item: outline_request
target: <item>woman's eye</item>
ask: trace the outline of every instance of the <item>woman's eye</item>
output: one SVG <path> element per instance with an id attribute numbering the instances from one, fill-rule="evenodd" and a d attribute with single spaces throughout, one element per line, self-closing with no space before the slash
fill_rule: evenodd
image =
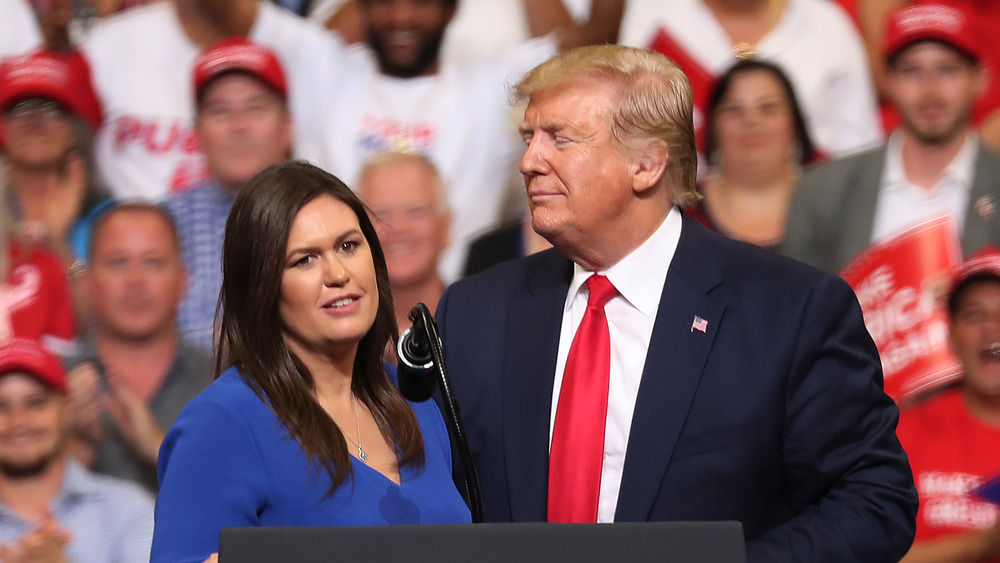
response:
<path id="1" fill-rule="evenodd" d="M 341 243 L 340 249 L 344 252 L 351 253 L 358 249 L 361 245 L 360 241 L 353 240 L 349 240 Z"/>

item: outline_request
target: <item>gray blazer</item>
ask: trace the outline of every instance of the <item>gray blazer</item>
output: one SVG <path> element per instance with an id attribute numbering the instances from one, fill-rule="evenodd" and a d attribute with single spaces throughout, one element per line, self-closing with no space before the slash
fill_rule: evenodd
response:
<path id="1" fill-rule="evenodd" d="M 806 173 L 794 195 L 788 215 L 784 239 L 780 250 L 783 254 L 831 273 L 838 273 L 870 243 L 881 179 L 886 158 L 886 146 L 835 160 Z M 963 253 L 967 256 L 987 244 L 1000 245 L 1000 158 L 981 146 L 976 156 L 973 180 L 962 238 Z M 976 213 L 975 204 L 985 196 L 991 196 L 995 209 L 991 215 Z"/>

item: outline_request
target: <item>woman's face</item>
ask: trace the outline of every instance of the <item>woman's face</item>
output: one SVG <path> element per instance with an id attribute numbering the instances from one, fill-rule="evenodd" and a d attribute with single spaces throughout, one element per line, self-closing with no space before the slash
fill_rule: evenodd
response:
<path id="1" fill-rule="evenodd" d="M 351 208 L 330 195 L 322 195 L 308 203 L 297 213 L 290 229 L 281 284 L 279 308 L 286 339 L 294 351 L 324 354 L 352 352 L 374 323 L 379 303 L 375 269 L 370 247 Z"/>
<path id="2" fill-rule="evenodd" d="M 0 117 L 0 124 L 3 128 L 4 142 L 8 157 L 12 164 L 28 166 L 55 166 L 69 149 L 72 138 L 72 130 L 69 116 L 63 108 L 54 102 L 43 98 L 28 98 L 4 109 Z"/>
<path id="3" fill-rule="evenodd" d="M 717 142 L 723 167 L 737 172 L 748 166 L 758 167 L 762 165 L 777 167 L 787 166 L 793 157 L 795 143 L 794 122 L 790 101 L 786 97 L 779 80 L 766 71 L 750 71 L 736 75 L 730 83 L 730 88 L 717 107 L 714 120 Z"/>

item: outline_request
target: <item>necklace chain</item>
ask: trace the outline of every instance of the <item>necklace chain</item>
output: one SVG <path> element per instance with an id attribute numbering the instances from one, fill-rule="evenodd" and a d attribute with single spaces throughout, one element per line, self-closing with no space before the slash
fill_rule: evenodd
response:
<path id="1" fill-rule="evenodd" d="M 363 450 L 358 408 L 357 405 L 356 397 L 352 392 L 352 403 L 356 425 L 357 436 L 357 440 L 350 436 L 336 420 L 333 420 L 345 437 L 357 447 L 359 459 L 363 462 L 367 463 L 368 459 L 368 454 Z"/>

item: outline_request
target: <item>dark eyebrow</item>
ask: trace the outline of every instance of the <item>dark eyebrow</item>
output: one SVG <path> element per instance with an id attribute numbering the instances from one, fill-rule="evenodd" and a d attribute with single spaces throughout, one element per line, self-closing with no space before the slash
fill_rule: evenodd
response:
<path id="1" fill-rule="evenodd" d="M 314 246 L 295 248 L 286 254 L 286 260 L 297 255 L 318 254 L 322 252 L 323 248 Z M 346 239 L 352 236 L 359 235 L 363 238 L 365 238 L 363 233 L 358 228 L 353 228 L 338 236 L 335 242 L 335 246 L 338 245 Z"/>

